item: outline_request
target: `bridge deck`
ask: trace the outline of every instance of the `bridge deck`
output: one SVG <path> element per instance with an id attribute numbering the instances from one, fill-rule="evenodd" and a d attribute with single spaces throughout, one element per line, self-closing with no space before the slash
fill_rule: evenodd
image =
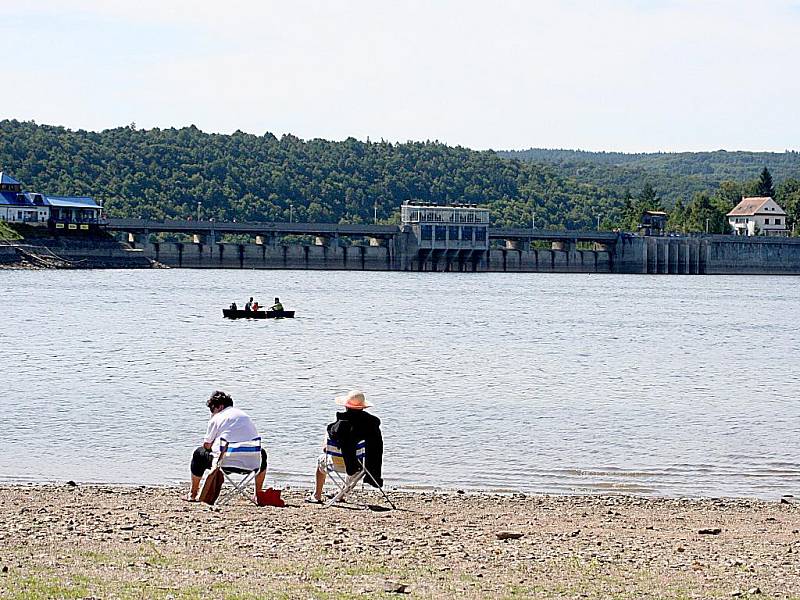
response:
<path id="1" fill-rule="evenodd" d="M 108 220 L 106 228 L 111 231 L 121 231 L 135 234 L 164 232 L 206 235 L 213 232 L 217 234 L 284 235 L 303 235 L 342 236 L 386 238 L 401 234 L 401 227 L 394 225 L 349 224 L 321 223 L 231 222 L 172 220 L 158 221 L 139 219 L 112 218 Z M 617 234 L 612 232 L 586 231 L 566 231 L 534 230 L 522 228 L 489 228 L 488 233 L 490 239 L 608 242 L 617 240 Z"/>

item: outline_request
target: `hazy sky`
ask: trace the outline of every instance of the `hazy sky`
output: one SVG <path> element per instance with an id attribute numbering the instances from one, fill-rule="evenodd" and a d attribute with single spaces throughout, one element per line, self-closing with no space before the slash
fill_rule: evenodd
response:
<path id="1" fill-rule="evenodd" d="M 304 138 L 344 139 L 435 140 L 479 149 L 566 148 L 631 151 L 740 149 L 781 151 L 800 148 L 800 0 L 732 0 L 462 1 L 142 0 L 120 2 L 97 0 L 0 0 L 3 28 L 0 43 L 4 81 L 0 117 L 97 130 L 135 123 L 141 128 L 195 125 L 207 132 L 291 133 Z"/>

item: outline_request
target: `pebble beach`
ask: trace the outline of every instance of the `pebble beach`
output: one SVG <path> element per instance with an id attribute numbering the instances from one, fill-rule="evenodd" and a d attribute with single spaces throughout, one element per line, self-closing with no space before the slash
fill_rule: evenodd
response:
<path id="1" fill-rule="evenodd" d="M 181 500 L 185 488 L 66 485 L 8 485 L 0 487 L 0 598 L 238 598 L 696 598 L 800 598 L 800 509 L 791 498 L 768 501 L 725 499 L 675 499 L 626 496 L 567 496 L 389 492 L 398 510 L 390 510 L 378 495 L 362 493 L 344 505 L 324 508 L 302 502 L 307 490 L 284 490 L 286 508 L 257 507 L 240 498 L 220 509 Z"/>

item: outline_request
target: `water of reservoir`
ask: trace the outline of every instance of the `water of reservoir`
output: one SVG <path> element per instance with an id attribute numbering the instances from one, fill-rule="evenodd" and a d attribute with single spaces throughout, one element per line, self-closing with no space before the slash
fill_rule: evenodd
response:
<path id="1" fill-rule="evenodd" d="M 770 498 L 800 492 L 800 279 L 791 277 L 711 277 L 513 274 L 383 273 L 298 271 L 147 270 L 143 271 L 0 271 L 2 369 L 0 373 L 0 482 L 55 481 L 170 483 L 186 480 L 191 452 L 200 443 L 209 415 L 204 402 L 214 389 L 226 390 L 254 418 L 271 454 L 268 483 L 280 485 L 310 484 L 327 422 L 334 420 L 333 397 L 352 388 L 363 389 L 384 425 L 386 483 L 396 487 L 577 493 L 626 493 L 679 496 L 752 496 Z M 263 305 L 279 295 L 286 308 L 298 311 L 294 321 L 227 321 L 220 310 L 234 300 L 242 306 L 250 294 Z"/>

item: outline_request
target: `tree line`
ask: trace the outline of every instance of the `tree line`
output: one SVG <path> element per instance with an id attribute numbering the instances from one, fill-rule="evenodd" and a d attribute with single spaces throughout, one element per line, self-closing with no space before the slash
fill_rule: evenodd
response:
<path id="1" fill-rule="evenodd" d="M 617 178 L 635 185 L 622 185 L 609 174 L 627 166 L 584 161 L 583 169 L 550 160 L 535 161 L 429 141 L 400 143 L 361 141 L 351 138 L 338 142 L 317 139 L 303 140 L 291 135 L 253 135 L 237 131 L 229 135 L 205 133 L 195 127 L 140 130 L 134 125 L 95 132 L 4 119 L 0 124 L 0 167 L 22 182 L 27 190 L 64 195 L 89 195 L 102 201 L 108 216 L 151 218 L 195 218 L 248 221 L 296 221 L 371 224 L 376 214 L 379 223 L 398 223 L 400 203 L 409 199 L 434 203 L 469 202 L 488 206 L 496 226 L 528 227 L 535 218 L 537 228 L 564 229 L 594 229 L 599 218 L 602 227 L 630 229 L 644 206 L 672 208 L 670 223 L 678 231 L 694 231 L 715 210 L 720 211 L 753 184 L 749 179 L 725 180 L 707 185 L 684 200 L 662 175 L 666 168 L 631 179 Z M 777 200 L 796 197 L 798 180 L 787 176 L 776 187 Z M 590 173 L 595 166 L 605 175 L 594 179 Z"/>
<path id="2" fill-rule="evenodd" d="M 775 187 L 770 170 L 764 166 L 759 177 L 741 182 L 730 180 L 722 181 L 714 190 L 695 192 L 686 204 L 680 198 L 671 206 L 660 197 L 652 185 L 646 183 L 636 198 L 626 195 L 624 212 L 621 221 L 621 228 L 627 230 L 635 229 L 644 210 L 662 210 L 668 212 L 668 231 L 679 233 L 705 232 L 714 233 L 728 233 L 730 229 L 726 215 L 745 197 L 755 196 L 772 197 L 787 213 L 787 227 L 794 234 L 800 233 L 797 230 L 800 225 L 800 178 L 788 178 Z"/>

